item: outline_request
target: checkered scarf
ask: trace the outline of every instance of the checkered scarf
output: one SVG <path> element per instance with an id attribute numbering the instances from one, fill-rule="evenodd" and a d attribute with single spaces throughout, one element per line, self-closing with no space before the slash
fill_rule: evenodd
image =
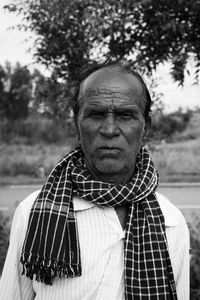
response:
<path id="1" fill-rule="evenodd" d="M 167 246 L 164 218 L 154 193 L 158 183 L 157 173 L 147 151 L 143 147 L 136 158 L 136 169 L 131 181 L 124 185 L 115 185 L 93 180 L 84 163 L 84 156 L 82 150 L 76 148 L 61 160 L 53 170 L 34 203 L 31 209 L 27 231 L 22 251 L 21 260 L 23 267 L 23 274 L 32 279 L 35 273 L 36 280 L 51 285 L 55 278 L 81 276 L 81 259 L 77 226 L 72 199 L 75 194 L 86 200 L 103 207 L 118 207 L 124 205 L 129 206 L 126 228 L 126 234 L 124 246 L 125 272 L 125 295 L 126 299 L 142 300 L 177 299 L 174 277 Z"/>

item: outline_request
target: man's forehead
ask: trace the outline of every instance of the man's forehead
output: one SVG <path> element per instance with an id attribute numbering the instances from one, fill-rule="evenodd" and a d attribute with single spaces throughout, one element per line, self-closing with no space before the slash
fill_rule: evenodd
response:
<path id="1" fill-rule="evenodd" d="M 144 92 L 143 86 L 139 80 L 135 75 L 129 73 L 122 70 L 118 67 L 113 67 L 111 68 L 107 67 L 94 72 L 87 77 L 82 84 L 81 87 L 79 96 L 81 97 L 86 96 L 98 94 L 121 93 L 125 93 L 130 96 L 136 95 L 141 96 Z"/>
<path id="2" fill-rule="evenodd" d="M 132 99 L 141 99 L 141 94 L 136 91 L 137 90 L 131 89 L 123 89 L 120 87 L 108 86 L 110 87 L 99 87 L 93 86 L 90 88 L 85 89 L 84 93 L 82 93 L 82 97 L 80 94 L 80 98 L 85 99 L 93 99 L 93 101 L 94 101 L 100 97 L 103 99 L 111 100 L 112 99 L 119 99 L 121 98 L 129 100 Z"/>

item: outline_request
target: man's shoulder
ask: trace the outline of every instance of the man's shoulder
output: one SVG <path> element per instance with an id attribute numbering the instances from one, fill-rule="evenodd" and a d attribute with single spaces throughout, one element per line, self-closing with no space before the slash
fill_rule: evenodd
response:
<path id="1" fill-rule="evenodd" d="M 156 196 L 161 209 L 165 219 L 166 226 L 176 226 L 186 224 L 185 219 L 182 213 L 179 209 L 179 208 L 174 205 L 167 197 L 162 194 L 156 192 Z"/>
<path id="2" fill-rule="evenodd" d="M 12 222 L 12 230 L 15 226 L 17 229 L 17 227 L 21 229 L 19 230 L 23 230 L 27 225 L 31 209 L 34 202 L 36 198 L 40 191 L 41 190 L 39 190 L 30 194 L 30 195 L 20 202 L 15 211 L 14 214 Z"/>
<path id="3" fill-rule="evenodd" d="M 21 210 L 22 214 L 24 214 L 29 213 L 34 202 L 40 191 L 41 190 L 38 190 L 28 195 L 25 199 L 20 202 L 20 204 L 19 204 L 17 209 L 20 210 Z"/>

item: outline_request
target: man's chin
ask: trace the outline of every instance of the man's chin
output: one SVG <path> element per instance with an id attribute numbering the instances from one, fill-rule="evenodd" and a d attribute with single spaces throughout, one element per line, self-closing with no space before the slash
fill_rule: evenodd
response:
<path id="1" fill-rule="evenodd" d="M 123 164 L 115 161 L 116 160 L 114 160 L 110 158 L 111 159 L 104 159 L 103 161 L 99 162 L 96 164 L 96 168 L 100 173 L 107 174 L 115 174 L 121 172 L 121 171 L 123 168 Z"/>
<path id="2" fill-rule="evenodd" d="M 91 169 L 87 168 L 89 169 L 94 180 L 110 183 L 115 185 L 118 184 L 125 184 L 130 178 L 133 171 L 129 172 L 129 168 L 126 167 L 128 166 L 125 166 L 123 161 L 121 161 L 114 159 L 109 158 L 101 160 L 96 160 Z"/>

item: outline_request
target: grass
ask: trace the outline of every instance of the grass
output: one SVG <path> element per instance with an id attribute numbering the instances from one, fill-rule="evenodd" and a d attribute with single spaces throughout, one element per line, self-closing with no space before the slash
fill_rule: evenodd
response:
<path id="1" fill-rule="evenodd" d="M 69 152 L 74 142 L 69 141 L 68 145 L 47 145 L 43 144 L 29 145 L 16 144 L 10 145 L 3 145 L 0 149 L 0 184 L 20 184 L 43 183 L 43 182 L 57 162 L 65 155 Z M 166 144 L 168 143 L 161 143 L 158 145 L 151 144 L 149 148 L 155 164 L 159 172 L 161 182 L 200 181 L 200 138 L 186 141 L 181 141 L 174 143 Z"/>

